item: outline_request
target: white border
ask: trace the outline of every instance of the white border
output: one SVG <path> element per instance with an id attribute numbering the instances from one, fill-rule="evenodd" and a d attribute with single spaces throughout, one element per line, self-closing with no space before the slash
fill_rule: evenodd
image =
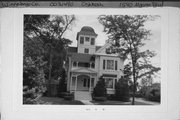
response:
<path id="1" fill-rule="evenodd" d="M 6 20 L 2 21 L 6 24 L 1 25 L 3 30 L 8 26 L 10 29 L 2 36 L 3 40 L 2 61 L 3 67 L 2 78 L 3 78 L 2 85 L 3 83 L 2 91 L 6 90 L 6 93 L 2 92 L 2 102 L 3 100 L 2 109 L 2 113 L 4 118 L 15 119 L 19 120 L 24 118 L 27 119 L 58 119 L 62 118 L 71 119 L 118 119 L 143 119 L 141 118 L 150 119 L 158 119 L 177 118 L 177 110 L 173 107 L 177 106 L 178 100 L 174 93 L 173 94 L 174 90 L 178 91 L 179 89 L 178 80 L 179 76 L 173 74 L 177 73 L 178 69 L 176 66 L 176 61 L 178 61 L 176 52 L 178 48 L 177 44 L 178 34 L 174 31 L 178 29 L 177 25 L 172 24 L 177 23 L 177 19 L 180 19 L 176 16 L 177 12 L 176 13 L 177 9 L 164 8 L 142 9 L 122 9 L 112 8 L 100 9 L 72 8 L 74 9 L 66 8 L 51 9 L 47 8 L 39 8 L 33 9 L 29 8 L 17 9 L 4 9 L 1 14 L 5 16 Z M 78 14 L 84 15 L 107 14 L 126 14 L 131 15 L 135 14 L 144 15 L 160 15 L 161 17 L 161 69 L 161 86 L 162 100 L 160 105 L 150 106 L 142 106 L 138 105 L 134 106 L 110 106 L 102 105 L 104 106 L 70 105 L 22 105 L 22 72 L 23 58 L 22 60 L 23 52 L 23 15 L 25 14 Z"/>

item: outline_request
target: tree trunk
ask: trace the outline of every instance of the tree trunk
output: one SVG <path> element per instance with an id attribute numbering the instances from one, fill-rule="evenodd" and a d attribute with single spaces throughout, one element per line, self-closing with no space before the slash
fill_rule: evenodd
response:
<path id="1" fill-rule="evenodd" d="M 136 89 L 136 85 L 135 72 L 135 63 L 133 63 L 133 94 L 132 105 L 136 104 L 134 103 L 135 101 L 135 95 Z"/>
<path id="2" fill-rule="evenodd" d="M 52 96 L 51 95 L 51 77 L 52 63 L 52 46 L 50 46 L 50 50 L 49 54 L 50 52 L 49 59 L 49 69 L 48 82 L 48 97 Z"/>

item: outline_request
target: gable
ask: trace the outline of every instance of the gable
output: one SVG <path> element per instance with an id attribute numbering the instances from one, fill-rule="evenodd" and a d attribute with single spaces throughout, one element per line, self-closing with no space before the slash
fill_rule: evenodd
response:
<path id="1" fill-rule="evenodd" d="M 106 49 L 110 47 L 111 46 L 110 43 L 106 43 L 106 44 L 96 51 L 96 53 L 99 53 L 106 54 Z"/>

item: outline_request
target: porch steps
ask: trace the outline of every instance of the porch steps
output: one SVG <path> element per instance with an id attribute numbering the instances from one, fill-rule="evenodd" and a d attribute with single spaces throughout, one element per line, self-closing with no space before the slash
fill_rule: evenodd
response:
<path id="1" fill-rule="evenodd" d="M 75 100 L 86 100 L 91 101 L 92 100 L 91 93 L 88 91 L 76 91 L 75 94 Z"/>

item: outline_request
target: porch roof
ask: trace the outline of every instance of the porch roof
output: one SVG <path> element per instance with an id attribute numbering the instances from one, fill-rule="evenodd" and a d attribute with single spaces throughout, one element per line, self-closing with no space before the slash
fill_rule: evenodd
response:
<path id="1" fill-rule="evenodd" d="M 84 73 L 89 74 L 87 73 L 92 74 L 97 74 L 97 72 L 88 68 L 74 68 L 70 70 L 72 71 L 70 72 L 77 73 Z"/>

